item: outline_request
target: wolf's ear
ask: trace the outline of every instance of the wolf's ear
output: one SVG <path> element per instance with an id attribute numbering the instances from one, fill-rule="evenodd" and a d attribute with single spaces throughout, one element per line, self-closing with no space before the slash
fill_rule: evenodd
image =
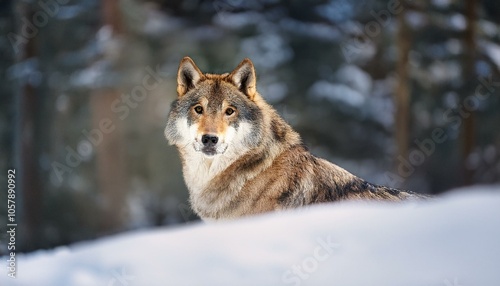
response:
<path id="1" fill-rule="evenodd" d="M 245 58 L 238 66 L 230 75 L 230 77 L 237 88 L 245 94 L 250 100 L 254 99 L 256 92 L 256 77 L 255 70 L 253 64 L 249 58 Z"/>
<path id="2" fill-rule="evenodd" d="M 190 90 L 194 88 L 197 84 L 204 76 L 203 74 L 190 57 L 184 57 L 180 63 L 177 76 L 177 91 L 179 98 L 185 94 Z"/>

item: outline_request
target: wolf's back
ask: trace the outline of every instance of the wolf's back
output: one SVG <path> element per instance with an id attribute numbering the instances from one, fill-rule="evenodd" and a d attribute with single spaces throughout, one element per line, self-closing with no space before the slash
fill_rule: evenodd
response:
<path id="1" fill-rule="evenodd" d="M 334 202 L 346 200 L 366 200 L 389 201 L 417 200 L 426 197 L 418 194 L 397 189 L 373 184 L 366 181 L 354 175 L 342 168 L 332 163 L 320 158 L 316 157 L 309 152 L 305 146 L 301 145 L 295 145 L 286 150 L 279 156 L 275 158 L 269 169 L 264 172 L 274 174 L 272 182 L 266 190 L 262 190 L 269 194 L 275 194 L 267 197 L 275 197 L 280 208 L 286 209 L 299 207 L 312 204 L 321 203 Z M 265 174 L 261 177 L 270 177 Z M 260 180 L 258 175 L 256 181 Z"/>

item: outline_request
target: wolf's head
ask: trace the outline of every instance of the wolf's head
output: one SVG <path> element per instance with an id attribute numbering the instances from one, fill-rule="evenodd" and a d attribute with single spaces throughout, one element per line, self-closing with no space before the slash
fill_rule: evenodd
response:
<path id="1" fill-rule="evenodd" d="M 218 75 L 202 73 L 190 57 L 184 57 L 180 64 L 177 77 L 177 89 L 178 97 L 173 103 L 168 117 L 165 135 L 170 144 L 175 145 L 182 150 L 199 152 L 207 157 L 211 157 L 223 154 L 229 150 L 235 152 L 247 150 L 259 144 L 262 136 L 262 111 L 255 102 L 261 98 L 256 89 L 256 77 L 253 63 L 248 59 L 243 60 L 233 72 Z"/>

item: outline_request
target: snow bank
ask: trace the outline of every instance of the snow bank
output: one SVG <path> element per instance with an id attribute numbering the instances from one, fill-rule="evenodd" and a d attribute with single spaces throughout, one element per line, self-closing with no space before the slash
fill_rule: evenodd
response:
<path id="1" fill-rule="evenodd" d="M 364 203 L 356 202 L 316 206 L 305 210 L 272 214 L 217 224 L 194 224 L 173 229 L 165 228 L 126 234 L 48 251 L 42 251 L 18 256 L 18 279 L 7 278 L 6 269 L 0 277 L 0 285 L 45 285 L 49 286 L 94 285 L 254 285 L 406 285 L 452 286 L 483 285 L 500 285 L 500 187 L 477 187 L 466 191 L 457 191 L 431 202 L 406 204 Z"/>

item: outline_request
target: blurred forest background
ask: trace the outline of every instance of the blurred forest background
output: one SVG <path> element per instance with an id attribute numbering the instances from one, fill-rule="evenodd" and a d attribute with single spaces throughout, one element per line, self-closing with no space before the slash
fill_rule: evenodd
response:
<path id="1" fill-rule="evenodd" d="M 139 228 L 185 223 L 197 218 L 190 210 L 177 151 L 164 140 L 163 131 L 170 104 L 176 96 L 176 70 L 182 57 L 190 55 L 204 72 L 229 72 L 245 57 L 251 58 L 256 66 L 259 91 L 301 135 L 314 154 L 323 157 L 372 182 L 436 195 L 454 187 L 473 184 L 498 184 L 500 178 L 500 2 L 496 0 L 426 0 L 422 1 L 342 0 L 292 1 L 194 0 L 145 1 L 85 0 L 2 0 L 0 4 L 0 86 L 1 186 L 7 186 L 7 169 L 15 167 L 17 185 L 18 247 L 23 251 L 47 248 Z M 1 191 L 0 220 L 6 221 L 6 191 Z M 6 232 L 2 229 L 1 255 L 5 253 Z"/>

